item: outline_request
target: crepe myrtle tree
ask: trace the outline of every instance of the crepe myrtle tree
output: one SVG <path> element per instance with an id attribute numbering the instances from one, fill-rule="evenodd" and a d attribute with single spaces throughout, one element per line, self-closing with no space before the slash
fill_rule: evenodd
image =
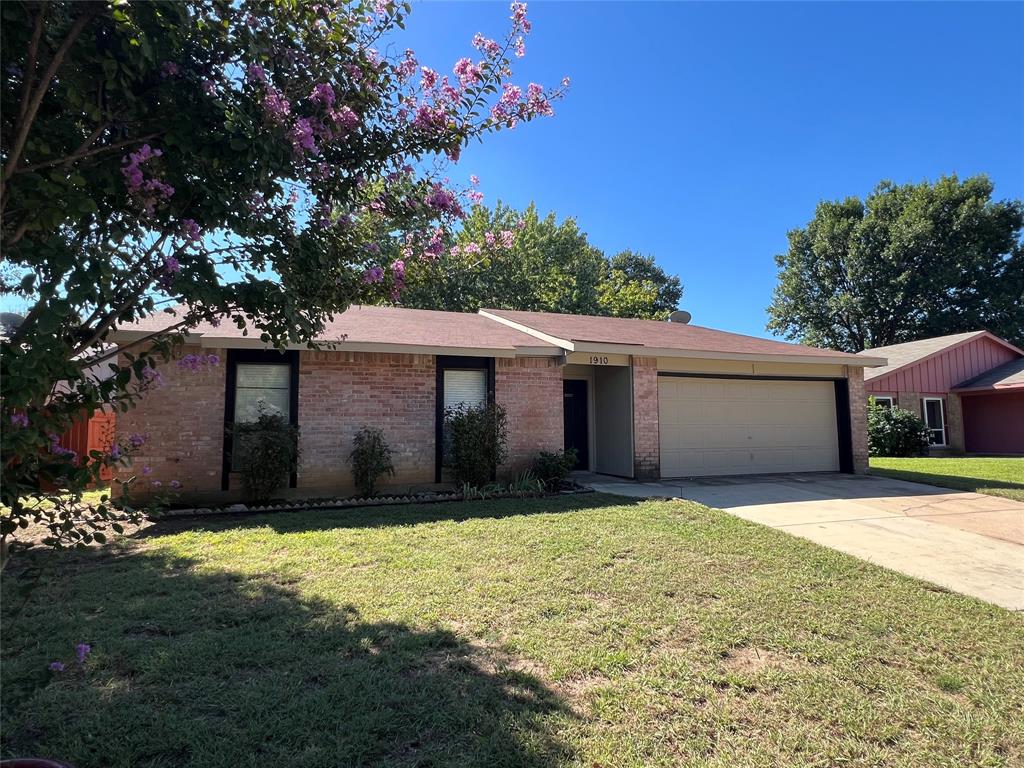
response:
<path id="1" fill-rule="evenodd" d="M 433 259 L 448 246 L 451 230 L 481 193 L 453 187 L 444 173 L 469 141 L 548 114 L 569 83 L 550 88 L 511 83 L 513 61 L 524 54 L 530 26 L 524 3 L 513 2 L 506 32 L 497 40 L 477 33 L 448 75 L 424 65 L 399 43 L 410 7 L 404 3 L 205 0 L 136 3 L 114 2 L 8 2 L 0 5 L 3 86 L 0 203 L 2 207 L 3 292 L 26 307 L 25 320 L 2 343 L 3 544 L 32 519 L 50 525 L 51 543 L 87 541 L 113 512 L 81 506 L 37 516 L 60 499 L 78 499 L 95 466 L 124 461 L 125 451 L 97 453 L 90 463 L 60 450 L 56 439 L 73 421 L 104 407 L 127 409 L 161 380 L 155 366 L 173 357 L 189 328 L 202 321 L 235 323 L 275 346 L 311 342 L 328 318 L 353 302 L 401 296 L 407 259 Z M 116 328 L 154 315 L 165 320 L 142 341 L 121 348 L 122 360 L 106 341 Z M 64 496 L 41 490 L 54 484 Z"/>

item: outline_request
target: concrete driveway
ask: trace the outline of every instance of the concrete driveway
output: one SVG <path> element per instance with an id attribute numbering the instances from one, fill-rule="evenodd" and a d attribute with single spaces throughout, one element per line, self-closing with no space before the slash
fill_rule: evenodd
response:
<path id="1" fill-rule="evenodd" d="M 799 474 L 737 477 L 639 483 L 591 474 L 580 478 L 595 490 L 638 498 L 686 498 L 796 535 L 860 558 L 1015 611 L 1024 610 L 1024 503 L 1002 498 L 877 477 L 830 474 Z"/>

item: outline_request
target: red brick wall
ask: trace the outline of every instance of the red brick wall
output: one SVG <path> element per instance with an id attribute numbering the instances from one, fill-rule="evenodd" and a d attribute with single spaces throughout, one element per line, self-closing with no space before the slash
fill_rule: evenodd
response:
<path id="1" fill-rule="evenodd" d="M 117 416 L 117 431 L 119 435 L 140 434 L 146 436 L 146 442 L 134 455 L 132 468 L 118 470 L 117 477 L 124 479 L 135 473 L 139 478 L 132 492 L 141 498 L 159 482 L 165 488 L 173 481 L 180 482 L 182 494 L 203 494 L 220 490 L 222 464 L 225 374 L 224 356 L 218 352 L 220 365 L 204 366 L 198 371 L 183 369 L 173 362 L 157 367 L 164 384 L 148 389 L 136 407 Z M 205 354 L 209 352 L 197 346 L 185 346 L 180 354 Z M 150 467 L 152 471 L 147 475 L 143 474 L 143 467 Z M 122 355 L 118 365 L 128 364 Z M 119 490 L 115 483 L 114 492 Z"/>
<path id="2" fill-rule="evenodd" d="M 298 475 L 298 489 L 352 491 L 353 481 L 348 461 L 354 435 L 363 425 L 380 427 L 392 450 L 396 475 L 381 480 L 384 486 L 407 486 L 433 484 L 435 475 L 435 357 L 428 355 L 401 355 L 380 353 L 303 351 L 300 356 L 299 389 L 299 417 L 302 457 Z"/>
<path id="3" fill-rule="evenodd" d="M 852 443 L 853 468 L 855 473 L 862 474 L 866 473 L 868 468 L 867 419 L 867 397 L 863 375 L 864 369 L 860 367 L 848 367 L 848 385 L 850 404 L 850 420 Z"/>
<path id="4" fill-rule="evenodd" d="M 660 451 L 657 366 L 657 357 L 632 357 L 634 477 L 638 480 L 646 480 L 660 478 Z"/>
<path id="5" fill-rule="evenodd" d="M 563 423 L 563 400 L 562 371 L 556 359 L 549 358 L 498 358 L 496 362 L 495 383 L 495 401 L 506 409 L 508 428 L 508 459 L 499 469 L 499 477 L 512 475 L 528 467 L 540 451 L 556 451 L 564 448 Z"/>

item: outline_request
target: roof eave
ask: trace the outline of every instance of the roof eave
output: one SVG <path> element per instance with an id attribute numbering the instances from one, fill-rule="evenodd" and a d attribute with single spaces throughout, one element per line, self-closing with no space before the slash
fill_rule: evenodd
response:
<path id="1" fill-rule="evenodd" d="M 778 362 L 830 364 L 848 365 L 856 367 L 867 367 L 887 364 L 885 359 L 856 356 L 841 353 L 836 355 L 820 354 L 811 355 L 796 353 L 787 354 L 777 353 L 752 353 L 699 350 L 687 350 L 637 345 L 585 342 L 576 342 L 574 351 L 588 353 L 625 354 L 647 357 L 660 357 L 694 359 L 709 359 L 760 362 Z"/>
<path id="2" fill-rule="evenodd" d="M 386 342 L 358 342 L 342 340 L 322 340 L 315 341 L 319 351 L 381 352 L 395 354 L 415 354 L 510 358 L 522 356 L 541 356 L 554 357 L 559 356 L 564 352 L 560 348 L 538 345 L 517 345 L 505 347 L 479 347 L 440 345 L 407 344 Z M 185 343 L 194 344 L 211 349 L 265 349 L 271 346 L 256 337 L 233 337 L 194 333 L 186 335 Z M 110 335 L 111 340 L 124 344 L 136 342 L 152 334 L 144 331 L 122 330 Z M 286 345 L 288 350 L 310 350 L 309 345 L 297 343 Z"/>

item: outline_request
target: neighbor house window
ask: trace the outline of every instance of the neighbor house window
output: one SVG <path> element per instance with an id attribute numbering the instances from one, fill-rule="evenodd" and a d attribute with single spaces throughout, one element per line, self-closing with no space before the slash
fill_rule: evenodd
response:
<path id="1" fill-rule="evenodd" d="M 280 414 L 290 421 L 290 407 L 291 393 L 290 389 L 291 367 L 288 363 L 238 363 L 236 369 L 235 398 L 233 419 L 234 423 L 251 423 L 258 419 L 261 411 Z M 232 470 L 238 470 L 240 453 L 236 437 L 232 452 Z"/>
<path id="2" fill-rule="evenodd" d="M 922 410 L 925 422 L 929 432 L 929 443 L 934 446 L 946 446 L 946 437 L 944 411 L 944 404 L 942 398 L 922 398 Z"/>
<path id="3" fill-rule="evenodd" d="M 892 408 L 894 404 L 892 396 L 873 396 L 874 404 L 880 407 L 887 408 Z"/>

